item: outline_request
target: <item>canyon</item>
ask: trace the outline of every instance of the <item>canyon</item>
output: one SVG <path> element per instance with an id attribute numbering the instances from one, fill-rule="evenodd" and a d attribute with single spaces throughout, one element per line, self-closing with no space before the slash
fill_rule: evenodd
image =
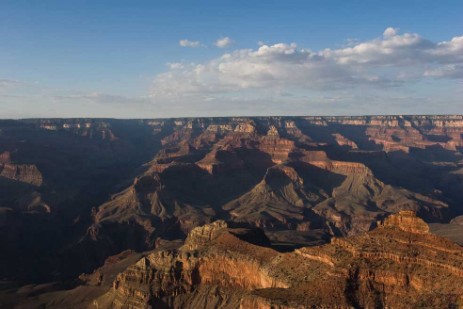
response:
<path id="1" fill-rule="evenodd" d="M 47 307 L 118 308 L 172 307 L 287 308 L 409 307 L 432 302 L 434 307 L 447 308 L 461 303 L 461 246 L 463 242 L 463 120 L 462 115 L 319 117 L 242 117 L 123 120 L 109 119 L 33 119 L 0 121 L 0 241 L 3 249 L 0 255 L 0 300 L 10 307 L 27 308 L 34 303 Z"/>

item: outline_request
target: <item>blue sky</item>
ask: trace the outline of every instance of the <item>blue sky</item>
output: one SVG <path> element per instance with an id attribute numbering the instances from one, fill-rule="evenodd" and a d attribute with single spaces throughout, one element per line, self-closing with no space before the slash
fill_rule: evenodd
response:
<path id="1" fill-rule="evenodd" d="M 195 116 L 260 115 L 325 115 L 462 113 L 463 48 L 463 1 L 453 1 L 187 1 L 0 1 L 0 118 L 47 117 L 96 117 L 141 118 Z"/>

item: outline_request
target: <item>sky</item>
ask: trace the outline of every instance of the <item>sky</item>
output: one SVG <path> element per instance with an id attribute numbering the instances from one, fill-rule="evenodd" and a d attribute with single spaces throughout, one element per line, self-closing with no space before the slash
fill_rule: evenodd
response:
<path id="1" fill-rule="evenodd" d="M 214 116 L 415 114 L 463 114 L 463 1 L 395 0 L 258 1 L 254 0 L 169 1 L 69 0 L 51 1 L 0 0 L 0 118 L 66 117 L 152 118 Z"/>

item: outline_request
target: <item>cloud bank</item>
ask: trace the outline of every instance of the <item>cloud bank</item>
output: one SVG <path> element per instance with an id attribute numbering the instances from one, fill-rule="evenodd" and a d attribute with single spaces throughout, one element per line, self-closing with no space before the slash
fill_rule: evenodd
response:
<path id="1" fill-rule="evenodd" d="M 372 40 L 356 43 L 352 46 L 336 49 L 326 49 L 315 51 L 299 47 L 294 43 L 279 43 L 271 45 L 264 44 L 255 49 L 239 49 L 202 63 L 186 63 L 171 65 L 168 71 L 158 74 L 154 80 L 150 96 L 157 98 L 166 98 L 196 96 L 211 96 L 215 97 L 241 94 L 251 90 L 264 93 L 276 91 L 289 94 L 307 91 L 323 91 L 369 87 L 378 87 L 382 88 L 395 87 L 427 79 L 463 79 L 463 36 L 455 37 L 447 41 L 434 42 L 414 33 L 406 33 L 400 34 L 398 29 L 389 27 L 379 37 Z M 224 47 L 229 45 L 229 37 L 216 41 L 217 46 Z"/>

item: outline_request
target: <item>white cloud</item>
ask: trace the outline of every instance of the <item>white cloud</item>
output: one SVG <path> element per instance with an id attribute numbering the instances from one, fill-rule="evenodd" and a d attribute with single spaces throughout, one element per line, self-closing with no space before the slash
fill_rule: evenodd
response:
<path id="1" fill-rule="evenodd" d="M 169 70 L 156 76 L 152 90 L 152 97 L 185 97 L 197 95 L 214 94 L 219 97 L 234 94 L 252 89 L 266 93 L 276 90 L 289 93 L 310 90 L 318 91 L 368 86 L 387 87 L 401 85 L 425 78 L 462 78 L 463 56 L 463 36 L 436 43 L 426 39 L 415 33 L 399 34 L 397 29 L 391 27 L 386 29 L 381 37 L 372 40 L 361 42 L 345 48 L 314 51 L 298 47 L 295 43 L 288 44 L 282 43 L 271 45 L 264 44 L 255 49 L 241 49 L 226 53 L 219 57 L 202 63 L 175 65 Z"/>
<path id="2" fill-rule="evenodd" d="M 398 29 L 397 28 L 389 27 L 388 28 L 387 27 L 383 33 L 383 36 L 387 38 L 387 37 L 391 37 L 396 35 L 398 31 Z"/>
<path id="3" fill-rule="evenodd" d="M 183 69 L 184 67 L 185 66 L 181 63 L 179 62 L 176 62 L 172 63 L 167 63 L 168 67 L 173 70 L 178 69 Z"/>
<path id="4" fill-rule="evenodd" d="M 179 45 L 183 47 L 197 48 L 203 46 L 199 41 L 193 41 L 185 39 L 183 39 L 179 41 Z"/>
<path id="5" fill-rule="evenodd" d="M 228 37 L 221 37 L 223 38 L 219 38 L 215 43 L 215 47 L 216 46 L 220 48 L 224 48 L 229 46 L 234 42 Z"/>

